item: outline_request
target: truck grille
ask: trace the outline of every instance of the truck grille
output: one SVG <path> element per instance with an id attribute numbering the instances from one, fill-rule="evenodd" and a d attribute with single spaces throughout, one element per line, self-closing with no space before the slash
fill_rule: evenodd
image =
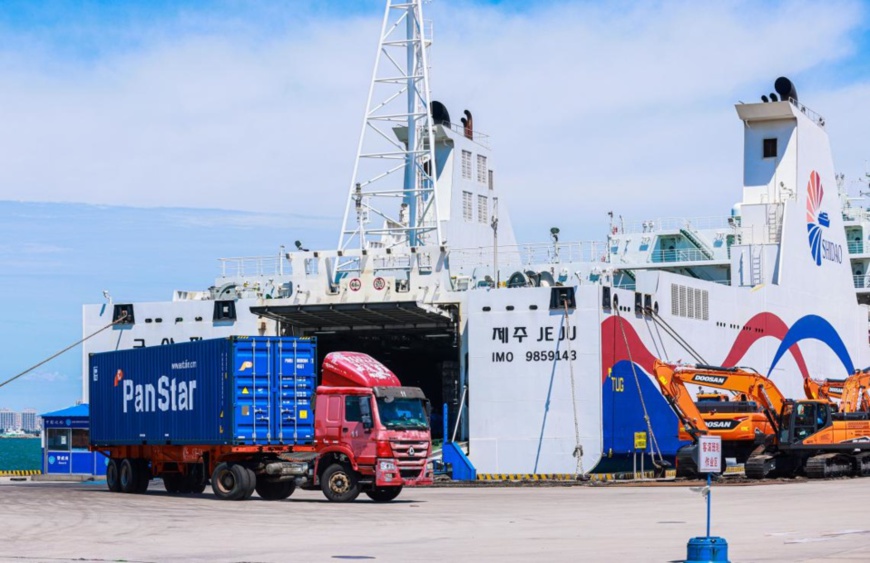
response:
<path id="1" fill-rule="evenodd" d="M 390 442 L 398 464 L 400 475 L 406 479 L 412 479 L 420 476 L 426 465 L 429 455 L 429 443 L 424 441 L 404 440 L 395 440 Z"/>

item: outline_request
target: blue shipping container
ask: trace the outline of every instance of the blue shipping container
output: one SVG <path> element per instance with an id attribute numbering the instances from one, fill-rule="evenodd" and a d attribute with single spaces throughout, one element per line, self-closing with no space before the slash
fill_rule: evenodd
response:
<path id="1" fill-rule="evenodd" d="M 313 397 L 316 385 L 316 340 L 284 337 L 233 337 L 227 338 L 92 354 L 89 373 L 91 443 L 95 445 L 221 445 L 310 444 L 314 435 Z"/>

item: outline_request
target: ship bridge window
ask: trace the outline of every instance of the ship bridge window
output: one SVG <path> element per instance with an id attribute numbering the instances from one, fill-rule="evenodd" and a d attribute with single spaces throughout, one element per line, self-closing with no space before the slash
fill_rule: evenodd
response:
<path id="1" fill-rule="evenodd" d="M 461 164 L 462 176 L 463 179 L 472 179 L 472 153 L 466 150 L 462 150 L 461 156 L 462 160 Z"/>
<path id="2" fill-rule="evenodd" d="M 777 157 L 777 138 L 769 138 L 763 140 L 763 158 L 773 158 Z"/>

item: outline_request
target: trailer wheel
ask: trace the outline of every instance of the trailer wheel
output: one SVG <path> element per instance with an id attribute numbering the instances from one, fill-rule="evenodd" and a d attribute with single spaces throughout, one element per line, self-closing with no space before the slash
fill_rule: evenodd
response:
<path id="1" fill-rule="evenodd" d="M 110 492 L 121 492 L 121 487 L 119 473 L 119 465 L 117 459 L 111 458 L 106 468 L 106 478 L 107 486 Z"/>
<path id="2" fill-rule="evenodd" d="M 247 480 L 245 492 L 241 500 L 246 500 L 250 498 L 255 491 L 257 483 L 257 476 L 255 472 L 251 469 L 244 466 L 240 466 L 246 473 Z"/>
<path id="3" fill-rule="evenodd" d="M 191 471 L 181 479 L 180 492 L 188 494 L 200 494 L 206 489 L 206 484 L 202 482 L 199 472 Z"/>
<path id="4" fill-rule="evenodd" d="M 169 473 L 161 475 L 166 491 L 173 494 L 187 492 L 184 483 L 184 476 L 178 473 Z"/>
<path id="5" fill-rule="evenodd" d="M 325 471 L 321 479 L 321 488 L 327 499 L 333 502 L 349 502 L 355 500 L 360 491 L 357 475 L 353 470 L 342 464 L 331 464 Z"/>
<path id="6" fill-rule="evenodd" d="M 192 482 L 186 483 L 185 488 L 187 493 L 194 494 L 202 494 L 206 488 L 206 484 L 199 481 L 195 479 L 191 479 Z"/>
<path id="7" fill-rule="evenodd" d="M 271 481 L 264 478 L 257 479 L 256 491 L 261 498 L 268 501 L 279 500 L 283 500 L 292 495 L 295 490 L 295 481 L 291 480 L 285 481 Z"/>
<path id="8" fill-rule="evenodd" d="M 139 485 L 138 473 L 136 470 L 135 460 L 128 458 L 124 458 L 121 462 L 119 470 L 119 482 L 121 491 L 125 493 L 136 493 Z"/>
<path id="9" fill-rule="evenodd" d="M 399 496 L 403 488 L 402 486 L 398 486 L 394 487 L 381 487 L 365 491 L 365 493 L 372 501 L 379 503 L 390 502 Z"/>
<path id="10" fill-rule="evenodd" d="M 237 464 L 219 463 L 212 474 L 212 488 L 216 496 L 223 500 L 241 500 L 247 491 L 247 472 L 245 468 Z"/>
<path id="11" fill-rule="evenodd" d="M 134 492 L 141 495 L 147 491 L 151 477 L 149 465 L 147 459 L 135 459 L 134 462 L 134 466 L 136 477 L 136 489 Z"/>
<path id="12" fill-rule="evenodd" d="M 187 464 L 187 472 L 182 478 L 180 484 L 180 492 L 187 494 L 202 494 L 206 487 L 206 483 L 204 482 L 203 475 L 204 469 L 202 464 Z"/>

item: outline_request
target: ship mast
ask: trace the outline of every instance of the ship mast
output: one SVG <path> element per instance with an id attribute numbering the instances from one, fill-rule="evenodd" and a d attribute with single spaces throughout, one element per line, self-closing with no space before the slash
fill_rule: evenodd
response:
<path id="1" fill-rule="evenodd" d="M 427 50 L 431 42 L 425 35 L 421 0 L 387 1 L 378 49 L 338 246 L 339 250 L 383 248 L 440 244 L 441 240 L 436 195 L 435 152 L 430 97 Z"/>

